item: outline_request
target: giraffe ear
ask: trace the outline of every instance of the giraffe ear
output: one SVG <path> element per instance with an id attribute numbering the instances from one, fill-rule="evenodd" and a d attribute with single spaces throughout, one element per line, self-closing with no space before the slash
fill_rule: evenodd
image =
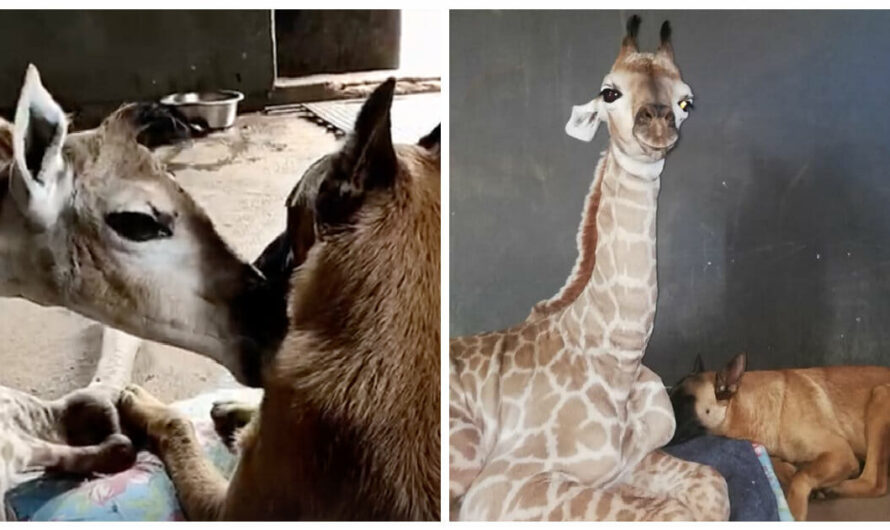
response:
<path id="1" fill-rule="evenodd" d="M 594 137 L 600 123 L 600 105 L 601 101 L 600 96 L 583 105 L 573 106 L 571 116 L 565 127 L 565 132 L 572 137 L 585 142 L 590 142 Z"/>

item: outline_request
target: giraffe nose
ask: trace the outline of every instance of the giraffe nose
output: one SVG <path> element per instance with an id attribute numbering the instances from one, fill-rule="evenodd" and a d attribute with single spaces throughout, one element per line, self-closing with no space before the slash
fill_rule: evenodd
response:
<path id="1" fill-rule="evenodd" d="M 656 104 L 652 103 L 641 106 L 637 113 L 635 120 L 638 125 L 647 125 L 654 119 L 664 120 L 670 126 L 674 126 L 674 115 L 669 105 Z"/>

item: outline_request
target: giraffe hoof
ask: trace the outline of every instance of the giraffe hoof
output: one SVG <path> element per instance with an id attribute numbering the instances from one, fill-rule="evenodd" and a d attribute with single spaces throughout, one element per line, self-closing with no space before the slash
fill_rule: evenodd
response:
<path id="1" fill-rule="evenodd" d="M 97 463 L 95 471 L 101 473 L 115 473 L 123 471 L 130 468 L 135 463 L 136 457 L 136 452 L 132 443 L 129 438 L 121 434 L 113 434 L 106 439 L 100 446 L 100 451 L 97 457 Z"/>

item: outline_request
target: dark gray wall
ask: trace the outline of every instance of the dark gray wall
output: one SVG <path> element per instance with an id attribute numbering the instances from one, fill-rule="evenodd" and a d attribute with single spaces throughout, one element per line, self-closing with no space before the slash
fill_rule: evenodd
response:
<path id="1" fill-rule="evenodd" d="M 660 290 L 655 330 L 645 361 L 670 384 L 688 370 L 697 352 L 713 367 L 738 351 L 748 351 L 752 369 L 847 363 L 887 363 L 890 358 L 890 191 L 890 12 L 725 12 L 642 12 L 641 47 L 654 49 L 661 20 L 672 20 L 677 62 L 695 94 L 695 111 L 683 126 L 680 145 L 669 155 L 663 175 L 658 220 L 658 271 Z M 604 128 L 590 145 L 569 138 L 562 132 L 572 106 L 591 100 L 616 56 L 627 12 L 512 12 L 488 13 L 456 12 L 451 14 L 450 272 L 451 335 L 501 328 L 524 319 L 533 303 L 551 295 L 563 284 L 576 255 L 575 234 L 595 162 L 608 140 Z"/>
<path id="2" fill-rule="evenodd" d="M 398 68 L 399 64 L 399 53 L 401 18 L 399 10 L 276 10 L 274 14 L 275 24 L 278 76 L 291 77 L 323 73 L 337 73 Z"/>
<path id="3" fill-rule="evenodd" d="M 69 111 L 90 104 L 117 103 L 128 100 L 157 98 L 171 92 L 200 89 L 225 88 L 240 90 L 250 99 L 263 101 L 274 83 L 275 67 L 271 11 L 11 11 L 0 14 L 0 109 L 14 108 L 27 63 L 34 63 L 40 70 L 45 84 Z"/>

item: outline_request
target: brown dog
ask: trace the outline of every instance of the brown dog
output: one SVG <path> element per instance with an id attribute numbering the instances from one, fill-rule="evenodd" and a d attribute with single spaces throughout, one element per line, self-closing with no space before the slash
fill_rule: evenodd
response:
<path id="1" fill-rule="evenodd" d="M 127 424 L 145 431 L 166 465 L 186 515 L 192 519 L 256 520 L 385 519 L 439 520 L 440 477 L 440 375 L 439 360 L 440 154 L 438 129 L 415 145 L 393 145 L 390 132 L 390 113 L 395 83 L 392 79 L 376 89 L 363 106 L 353 132 L 342 148 L 313 165 L 289 202 L 291 209 L 288 235 L 275 244 L 289 244 L 296 269 L 290 279 L 288 333 L 274 358 L 253 360 L 262 364 L 263 403 L 239 437 L 242 458 L 229 484 L 204 457 L 190 423 L 139 388 L 128 387 L 121 400 L 121 414 Z"/>
<path id="2" fill-rule="evenodd" d="M 806 520 L 808 498 L 813 490 L 825 488 L 829 494 L 864 497 L 885 495 L 887 489 L 888 459 L 890 452 L 890 368 L 871 366 L 845 366 L 745 372 L 746 356 L 739 353 L 720 372 L 705 372 L 700 356 L 696 360 L 694 370 L 671 390 L 671 399 L 677 421 L 677 428 L 673 443 L 704 433 L 755 441 L 765 446 L 770 454 L 796 520 Z M 865 463 L 860 474 L 861 461 Z"/>

